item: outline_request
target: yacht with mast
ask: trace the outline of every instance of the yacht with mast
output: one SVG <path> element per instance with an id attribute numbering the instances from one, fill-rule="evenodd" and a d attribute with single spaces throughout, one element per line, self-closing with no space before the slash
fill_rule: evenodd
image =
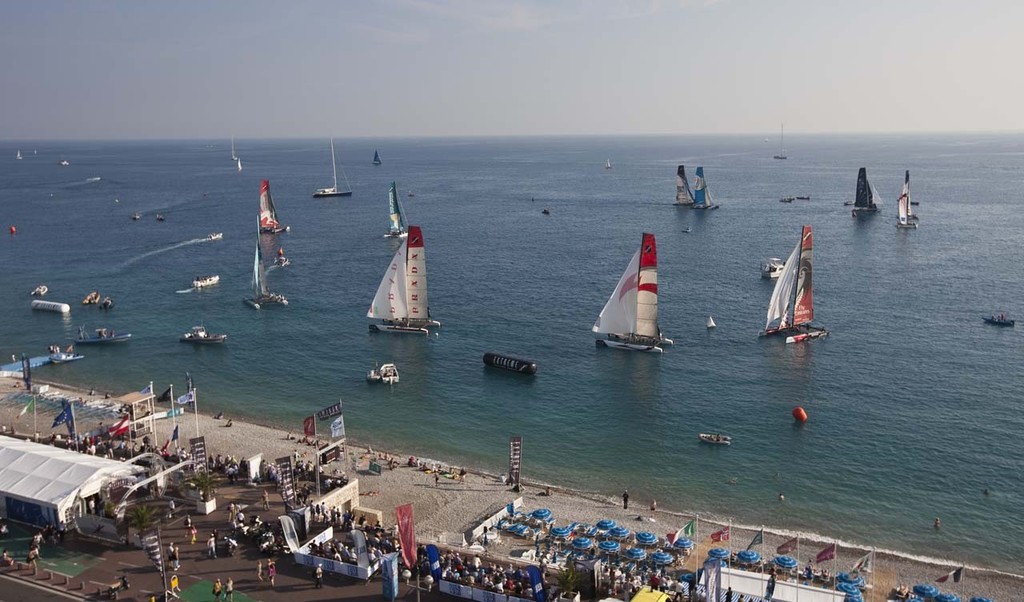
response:
<path id="1" fill-rule="evenodd" d="M 759 335 L 764 336 L 785 336 L 788 344 L 829 335 L 825 328 L 811 326 L 814 316 L 812 277 L 812 260 L 813 234 L 811 225 L 805 225 L 802 229 L 801 238 L 785 262 L 783 270 L 777 280 L 770 299 L 765 328 Z"/>
<path id="2" fill-rule="evenodd" d="M 694 202 L 689 206 L 693 209 L 709 210 L 718 208 L 718 205 L 714 203 L 711 193 L 704 176 L 704 171 L 702 166 L 696 167 L 696 177 L 694 191 Z"/>
<path id="3" fill-rule="evenodd" d="M 913 214 L 910 196 L 909 169 L 905 173 L 905 180 L 898 201 L 898 213 L 896 225 L 897 229 L 916 229 L 918 226 L 918 220 L 917 216 Z"/>
<path id="4" fill-rule="evenodd" d="M 428 304 L 427 281 L 424 240 L 420 226 L 409 226 L 408 235 L 395 254 L 382 279 L 367 313 L 367 317 L 381 322 L 368 325 L 370 332 L 378 332 L 412 334 L 430 334 L 429 327 L 441 327 L 441 323 L 431 318 Z"/>
<path id="5" fill-rule="evenodd" d="M 773 159 L 780 160 L 784 160 L 788 159 L 788 158 L 785 152 L 784 143 L 784 124 L 780 124 L 780 153 L 773 155 Z"/>
<path id="6" fill-rule="evenodd" d="M 878 193 L 869 182 L 866 175 L 866 168 L 862 167 L 859 170 L 858 175 L 855 200 L 853 204 L 852 217 L 858 217 L 877 213 L 880 200 Z"/>
<path id="7" fill-rule="evenodd" d="M 663 352 L 662 345 L 672 345 L 672 340 L 663 336 L 658 324 L 658 283 L 656 242 L 653 234 L 643 232 L 639 249 L 634 254 L 592 328 L 593 333 L 605 335 L 605 339 L 596 339 L 596 345 L 628 350 L 659 353 Z"/>
<path id="8" fill-rule="evenodd" d="M 269 304 L 288 305 L 288 301 L 283 295 L 269 291 L 266 280 L 267 276 L 260 244 L 259 235 L 257 237 L 252 279 L 252 297 L 248 297 L 244 299 L 245 303 L 258 310 Z"/>
<path id="9" fill-rule="evenodd" d="M 330 142 L 332 159 L 333 175 L 333 186 L 330 188 L 325 188 L 319 189 L 313 193 L 313 198 L 341 196 L 346 197 L 352 195 L 352 189 L 342 168 L 343 179 L 345 179 L 347 190 L 338 190 L 337 169 L 333 139 L 332 137 Z"/>

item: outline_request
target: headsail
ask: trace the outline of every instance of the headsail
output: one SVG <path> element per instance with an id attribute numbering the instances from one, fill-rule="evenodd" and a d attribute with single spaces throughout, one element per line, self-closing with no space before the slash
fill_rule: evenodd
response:
<path id="1" fill-rule="evenodd" d="M 854 206 L 858 208 L 874 208 L 872 189 L 866 177 L 866 168 L 861 167 L 858 173 L 856 195 Z"/>
<path id="2" fill-rule="evenodd" d="M 257 236 L 256 250 L 254 262 L 252 283 L 253 293 L 255 298 L 261 298 L 269 295 L 269 291 L 266 284 L 266 274 L 259 239 Z"/>
<path id="3" fill-rule="evenodd" d="M 427 287 L 427 275 L 423 234 L 419 226 L 410 226 L 407 241 L 406 270 L 407 279 L 406 283 L 408 298 L 408 317 L 412 320 L 429 320 L 429 313 Z"/>
<path id="4" fill-rule="evenodd" d="M 779 320 L 778 328 L 785 328 L 791 325 L 789 321 L 789 308 L 797 278 L 800 253 L 802 244 L 802 239 L 795 247 L 787 259 L 781 274 L 776 281 L 770 300 L 765 328 L 766 332 L 775 321 Z"/>
<path id="5" fill-rule="evenodd" d="M 268 180 L 262 180 L 260 191 L 260 209 L 259 220 L 261 232 L 278 232 L 281 227 L 278 221 L 275 207 L 271 196 L 269 182 Z"/>
<path id="6" fill-rule="evenodd" d="M 373 161 L 374 166 L 375 165 L 381 165 L 382 163 L 381 159 L 377 150 L 375 150 Z"/>
<path id="7" fill-rule="evenodd" d="M 694 205 L 694 196 L 686 176 L 684 164 L 677 167 L 677 176 L 676 183 L 677 187 L 676 196 L 676 204 L 681 205 Z"/>
<path id="8" fill-rule="evenodd" d="M 408 318 L 405 270 L 405 266 L 407 251 L 407 242 L 403 241 L 388 267 L 378 288 L 367 314 L 367 318 L 373 318 L 389 320 L 400 320 Z"/>
<path id="9" fill-rule="evenodd" d="M 809 224 L 802 227 L 801 240 L 799 246 L 800 251 L 798 267 L 799 271 L 797 281 L 793 317 L 793 325 L 800 325 L 810 323 L 814 318 L 812 276 L 812 257 L 813 237 L 812 228 Z"/>
<path id="10" fill-rule="evenodd" d="M 710 207 L 714 205 L 710 191 L 707 186 L 702 165 L 696 168 L 696 176 L 694 190 L 694 200 L 693 205 L 695 208 L 702 207 Z"/>
<path id="11" fill-rule="evenodd" d="M 392 182 L 389 189 L 389 234 L 392 236 L 398 236 L 406 233 L 408 229 L 405 221 L 404 212 L 397 192 L 396 183 Z"/>

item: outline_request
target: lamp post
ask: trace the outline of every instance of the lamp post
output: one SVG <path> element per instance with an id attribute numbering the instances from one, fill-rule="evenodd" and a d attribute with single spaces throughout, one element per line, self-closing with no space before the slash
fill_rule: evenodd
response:
<path id="1" fill-rule="evenodd" d="M 435 579 L 429 573 L 421 578 L 420 577 L 420 565 L 418 561 L 411 571 L 407 568 L 402 571 L 401 575 L 408 586 L 411 578 L 415 577 L 416 583 L 415 585 L 417 602 L 420 600 L 420 591 L 423 589 L 430 592 Z M 421 587 L 421 583 L 425 584 L 425 588 Z"/>

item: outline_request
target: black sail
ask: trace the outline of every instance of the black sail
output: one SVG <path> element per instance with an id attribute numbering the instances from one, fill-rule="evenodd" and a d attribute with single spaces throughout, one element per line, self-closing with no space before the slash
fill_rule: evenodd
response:
<path id="1" fill-rule="evenodd" d="M 866 175 L 866 168 L 862 167 L 859 169 L 857 182 L 856 197 L 854 206 L 860 208 L 871 208 L 875 206 L 871 201 L 871 190 Z"/>

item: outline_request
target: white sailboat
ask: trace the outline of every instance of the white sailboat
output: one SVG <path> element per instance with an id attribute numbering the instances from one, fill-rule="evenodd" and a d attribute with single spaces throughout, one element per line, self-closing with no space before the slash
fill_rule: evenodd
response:
<path id="1" fill-rule="evenodd" d="M 396 183 L 392 182 L 389 189 L 389 211 L 388 232 L 383 236 L 386 238 L 404 238 L 408 236 L 408 227 L 405 220 L 404 209 L 403 209 L 397 192 Z"/>
<path id="2" fill-rule="evenodd" d="M 796 342 L 828 335 L 828 331 L 822 328 L 809 325 L 814 317 L 812 280 L 812 260 L 813 234 L 811 225 L 805 225 L 802 229 L 801 238 L 786 261 L 782 274 L 778 277 L 770 299 L 765 329 L 760 336 L 786 336 L 787 343 Z"/>
<path id="3" fill-rule="evenodd" d="M 345 179 L 348 190 L 342 191 L 338 189 L 337 170 L 333 140 L 332 137 L 330 143 L 331 148 L 333 175 L 333 186 L 330 188 L 325 188 L 319 189 L 312 194 L 314 198 L 341 196 L 351 196 L 352 192 L 351 188 L 343 169 L 342 174 Z"/>
<path id="4" fill-rule="evenodd" d="M 234 142 L 234 138 L 232 135 L 231 140 L 231 157 L 232 161 L 238 161 L 239 159 L 237 155 L 236 154 Z"/>
<path id="5" fill-rule="evenodd" d="M 913 215 L 910 197 L 909 170 L 905 171 L 905 180 L 898 201 L 898 217 L 896 225 L 897 229 L 915 229 L 918 227 L 917 216 Z"/>
<path id="6" fill-rule="evenodd" d="M 605 169 L 612 169 L 612 165 L 610 159 L 610 158 L 606 160 Z"/>
<path id="7" fill-rule="evenodd" d="M 789 157 L 786 156 L 784 145 L 784 124 L 780 124 L 780 152 L 774 155 L 773 159 L 781 160 L 785 160 Z"/>
<path id="8" fill-rule="evenodd" d="M 16 160 L 22 160 L 23 158 L 21 153 L 20 150 L 17 151 Z"/>
<path id="9" fill-rule="evenodd" d="M 676 199 L 675 204 L 681 206 L 692 206 L 694 203 L 694 196 L 691 190 L 686 174 L 684 165 L 679 165 L 677 168 L 676 189 Z"/>
<path id="10" fill-rule="evenodd" d="M 237 166 L 237 171 L 240 172 L 243 170 L 242 162 L 241 162 L 240 158 L 236 158 Z"/>
<path id="11" fill-rule="evenodd" d="M 407 237 L 402 243 L 388 267 L 380 283 L 367 314 L 368 318 L 382 321 L 378 324 L 370 324 L 368 329 L 372 332 L 405 333 L 414 334 L 429 334 L 428 328 L 441 326 L 441 322 L 431 319 L 428 305 L 427 280 L 424 241 L 420 226 L 409 226 Z"/>
<path id="12" fill-rule="evenodd" d="M 604 339 L 597 339 L 596 345 L 629 350 L 662 353 L 662 345 L 671 345 L 672 341 L 662 335 L 658 323 L 658 284 L 656 243 L 654 234 L 643 233 L 640 248 L 636 251 L 592 328 L 593 332 L 605 335 Z"/>
<path id="13" fill-rule="evenodd" d="M 245 303 L 258 310 L 268 304 L 273 304 L 288 305 L 288 301 L 283 295 L 270 292 L 267 286 L 266 279 L 267 277 L 258 234 L 253 268 L 252 283 L 252 297 L 244 299 Z"/>
<path id="14" fill-rule="evenodd" d="M 706 328 L 709 329 L 713 329 L 717 327 L 717 326 L 712 316 L 709 315 L 706 324 Z"/>

